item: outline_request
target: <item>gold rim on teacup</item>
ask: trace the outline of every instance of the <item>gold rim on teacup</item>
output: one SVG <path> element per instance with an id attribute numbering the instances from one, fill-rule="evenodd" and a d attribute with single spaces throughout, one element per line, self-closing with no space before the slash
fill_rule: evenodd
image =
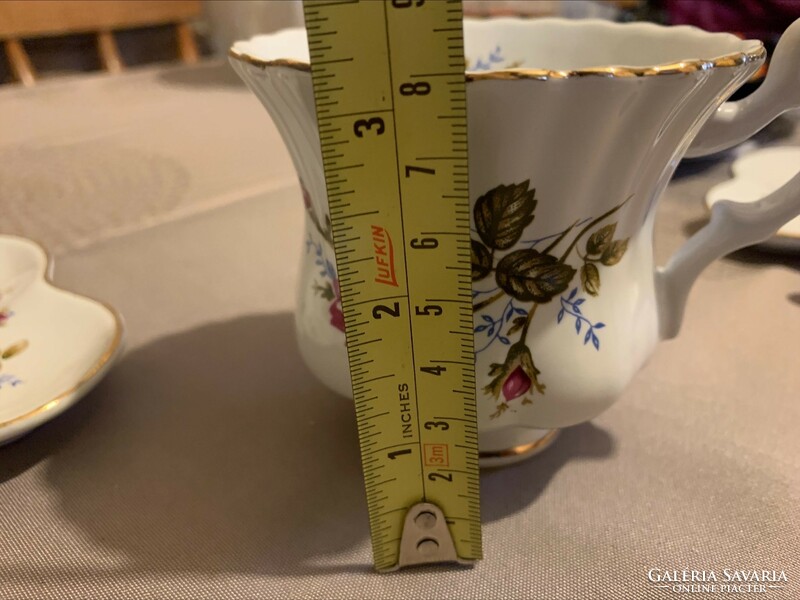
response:
<path id="1" fill-rule="evenodd" d="M 765 59 L 767 50 L 759 40 L 747 40 L 757 45 L 750 49 L 727 54 L 710 59 L 689 59 L 650 66 L 637 67 L 618 65 L 585 68 L 570 70 L 558 70 L 535 68 L 512 68 L 484 71 L 465 71 L 466 82 L 489 80 L 538 80 L 565 79 L 586 77 L 633 78 L 675 74 L 683 74 L 720 68 L 734 67 Z M 304 72 L 311 72 L 310 62 L 288 58 L 264 59 L 232 46 L 227 53 L 232 58 L 260 68 L 275 67 L 283 67 Z"/>

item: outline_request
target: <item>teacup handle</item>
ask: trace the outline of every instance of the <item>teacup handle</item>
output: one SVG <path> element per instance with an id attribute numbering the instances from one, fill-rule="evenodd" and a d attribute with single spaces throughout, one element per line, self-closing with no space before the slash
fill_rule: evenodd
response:
<path id="1" fill-rule="evenodd" d="M 767 77 L 760 87 L 751 95 L 739 101 L 723 103 L 703 126 L 686 152 L 687 157 L 703 156 L 729 148 L 747 139 L 786 111 L 800 107 L 800 18 L 784 32 L 773 54 Z"/>
<path id="2" fill-rule="evenodd" d="M 709 223 L 693 236 L 675 253 L 666 266 L 658 269 L 656 273 L 656 294 L 658 306 L 660 334 L 663 340 L 675 337 L 679 331 L 687 298 L 691 287 L 702 270 L 712 262 L 740 248 L 766 240 L 784 224 L 800 214 L 800 172 L 781 188 L 757 202 L 743 203 L 728 201 L 715 202 Z"/>
<path id="3" fill-rule="evenodd" d="M 757 202 L 743 203 L 725 201 L 714 203 L 709 223 L 687 241 L 670 260 L 665 267 L 657 269 L 655 281 L 661 339 L 674 338 L 679 332 L 689 291 L 701 271 L 713 261 L 743 247 L 766 240 L 782 226 L 800 213 L 800 172 L 782 187 Z M 766 80 L 750 97 L 737 102 L 728 102 L 722 105 L 699 133 L 687 155 L 698 156 L 727 148 L 746 139 L 785 111 L 800 107 L 800 20 L 796 20 L 784 33 L 775 51 Z"/>

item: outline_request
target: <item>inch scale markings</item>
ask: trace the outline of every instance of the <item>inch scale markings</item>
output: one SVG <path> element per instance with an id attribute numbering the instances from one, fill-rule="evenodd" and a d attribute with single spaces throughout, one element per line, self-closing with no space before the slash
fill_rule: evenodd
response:
<path id="1" fill-rule="evenodd" d="M 471 562 L 481 557 L 477 433 L 469 244 L 465 85 L 460 1 L 390 0 L 340 1 L 310 0 L 304 1 L 317 115 L 340 285 L 375 564 L 380 571 L 407 565 L 443 561 Z"/>

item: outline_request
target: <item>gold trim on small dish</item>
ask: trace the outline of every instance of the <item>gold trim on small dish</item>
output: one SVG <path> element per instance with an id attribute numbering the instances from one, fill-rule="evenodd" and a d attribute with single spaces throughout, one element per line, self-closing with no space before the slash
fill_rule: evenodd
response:
<path id="1" fill-rule="evenodd" d="M 43 278 L 48 285 L 55 289 L 93 302 L 105 308 L 112 316 L 114 320 L 114 335 L 100 357 L 81 377 L 75 385 L 41 405 L 27 412 L 0 423 L 0 430 L 49 411 L 60 405 L 64 399 L 76 393 L 99 373 L 115 355 L 120 347 L 124 332 L 124 328 L 121 316 L 114 307 L 103 301 L 60 287 L 54 283 L 50 274 L 53 263 L 51 256 L 43 245 L 29 238 L 20 236 L 8 236 L 17 237 L 30 243 L 39 248 L 45 258 Z"/>
<path id="2" fill-rule="evenodd" d="M 764 59 L 766 55 L 766 50 L 762 43 L 753 49 L 724 55 L 714 59 L 705 60 L 701 59 L 689 60 L 646 67 L 609 66 L 569 70 L 555 70 L 520 68 L 495 70 L 483 72 L 479 71 L 465 71 L 466 82 L 489 80 L 521 80 L 525 79 L 542 80 L 588 77 L 632 78 L 674 74 L 683 74 L 709 70 L 715 68 L 725 68 L 738 66 Z M 227 54 L 232 58 L 263 69 L 270 67 L 285 67 L 304 72 L 311 72 L 311 65 L 307 62 L 291 59 L 281 59 L 267 60 L 256 57 L 231 47 Z"/>
<path id="3" fill-rule="evenodd" d="M 480 452 L 479 459 L 486 459 L 507 458 L 529 454 L 548 445 L 559 433 L 561 429 L 553 429 L 542 437 L 532 443 L 515 446 L 510 448 L 496 451 Z"/>

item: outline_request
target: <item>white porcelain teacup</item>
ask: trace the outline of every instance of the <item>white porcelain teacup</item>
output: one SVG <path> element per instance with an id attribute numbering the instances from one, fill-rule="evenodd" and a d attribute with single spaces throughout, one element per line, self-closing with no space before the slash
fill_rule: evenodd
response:
<path id="1" fill-rule="evenodd" d="M 499 19 L 465 22 L 467 92 L 475 339 L 481 453 L 498 461 L 533 453 L 547 445 L 555 429 L 594 418 L 615 401 L 660 340 L 677 335 L 688 290 L 704 266 L 725 253 L 766 238 L 800 211 L 800 175 L 757 204 L 716 204 L 710 223 L 690 239 L 664 269 L 654 266 L 652 241 L 655 206 L 682 156 L 713 153 L 742 141 L 784 111 L 800 106 L 800 20 L 784 34 L 763 86 L 747 99 L 733 103 L 723 101 L 761 67 L 766 55 L 761 42 L 691 28 L 589 21 Z M 305 32 L 295 28 L 237 43 L 231 49 L 232 65 L 266 107 L 287 144 L 303 186 L 307 227 L 296 320 L 300 348 L 313 373 L 342 395 L 351 395 L 341 311 Z"/>

